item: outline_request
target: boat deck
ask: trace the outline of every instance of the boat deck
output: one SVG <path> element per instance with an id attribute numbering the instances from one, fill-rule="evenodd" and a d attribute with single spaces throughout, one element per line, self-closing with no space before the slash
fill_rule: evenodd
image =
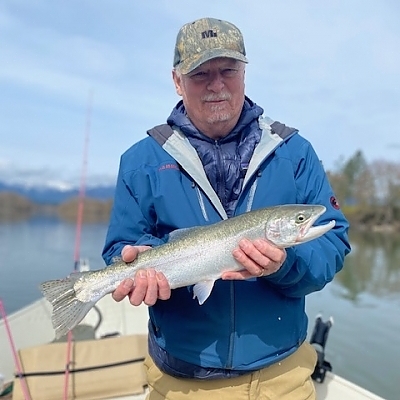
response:
<path id="1" fill-rule="evenodd" d="M 54 339 L 54 332 L 50 322 L 51 306 L 46 300 L 42 299 L 9 316 L 8 320 L 12 332 L 15 345 L 17 349 L 24 349 L 49 343 Z M 148 315 L 146 306 L 133 307 L 127 302 L 115 303 L 110 296 L 106 296 L 96 304 L 101 312 L 102 321 L 96 333 L 96 337 L 100 337 L 117 332 L 124 337 L 130 335 L 146 335 Z M 385 400 L 380 397 L 338 376 L 328 372 L 323 384 L 315 383 L 318 400 Z M 0 320 L 0 373 L 9 381 L 13 379 L 14 371 L 14 363 L 3 320 Z M 99 320 L 99 314 L 92 309 L 82 322 L 84 324 L 95 326 Z M 111 400 L 145 400 L 146 393 L 115 397 L 107 397 Z"/>

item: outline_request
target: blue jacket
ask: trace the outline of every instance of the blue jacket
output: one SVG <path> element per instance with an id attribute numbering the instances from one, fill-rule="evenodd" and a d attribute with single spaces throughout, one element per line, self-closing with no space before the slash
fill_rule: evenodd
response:
<path id="1" fill-rule="evenodd" d="M 309 142 L 296 131 L 260 115 L 260 108 L 246 99 L 245 107 L 234 134 L 238 148 L 251 136 L 249 150 L 251 157 L 244 167 L 245 173 L 237 176 L 232 182 L 241 188 L 236 199 L 220 199 L 215 190 L 217 183 L 212 181 L 216 176 L 210 169 L 206 175 L 201 159 L 208 152 L 202 151 L 201 136 L 194 130 L 179 103 L 168 121 L 173 129 L 157 129 L 150 131 L 150 136 L 135 144 L 122 155 L 113 208 L 103 254 L 108 265 L 114 256 L 119 256 L 124 245 L 129 244 L 157 246 L 165 242 L 170 232 L 176 229 L 209 224 L 254 209 L 281 204 L 298 203 L 323 204 L 328 210 L 316 223 L 325 223 L 336 219 L 336 226 L 322 237 L 287 250 L 287 258 L 280 270 L 270 276 L 242 281 L 217 281 L 209 298 L 201 307 L 192 297 L 191 287 L 174 289 L 169 300 L 159 301 L 149 309 L 150 317 L 149 328 L 150 352 L 158 366 L 172 375 L 202 378 L 229 376 L 259 369 L 279 361 L 294 352 L 306 338 L 308 321 L 305 312 L 305 296 L 324 287 L 342 267 L 345 255 L 350 251 L 347 233 L 348 223 L 340 210 L 321 163 Z M 222 157 L 215 167 L 224 165 Z M 208 141 L 212 145 L 218 147 L 221 143 Z"/>

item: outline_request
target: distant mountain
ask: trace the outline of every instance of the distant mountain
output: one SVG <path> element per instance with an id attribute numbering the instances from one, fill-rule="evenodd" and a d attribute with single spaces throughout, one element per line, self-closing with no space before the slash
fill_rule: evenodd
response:
<path id="1" fill-rule="evenodd" d="M 63 202 L 79 195 L 79 189 L 71 187 L 51 186 L 25 186 L 21 184 L 15 184 L 0 181 L 0 192 L 9 192 L 18 194 L 25 197 L 31 201 L 38 204 L 42 204 L 57 205 Z M 114 185 L 106 185 L 102 186 L 97 186 L 86 187 L 85 194 L 86 198 L 91 198 L 99 200 L 106 200 L 113 199 L 115 187 Z"/>

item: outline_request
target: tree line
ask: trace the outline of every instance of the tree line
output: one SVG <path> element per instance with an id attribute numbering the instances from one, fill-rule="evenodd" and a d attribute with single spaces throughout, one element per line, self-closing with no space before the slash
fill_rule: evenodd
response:
<path id="1" fill-rule="evenodd" d="M 386 160 L 376 160 L 368 163 L 363 154 L 359 149 L 355 154 L 348 159 L 340 159 L 336 164 L 334 170 L 327 172 L 331 183 L 343 211 L 350 221 L 361 227 L 370 227 L 390 229 L 400 229 L 400 163 L 393 162 Z"/>
<path id="2" fill-rule="evenodd" d="M 355 227 L 389 230 L 400 230 L 400 163 L 383 160 L 378 160 L 368 163 L 363 154 L 359 149 L 354 155 L 347 159 L 342 158 L 336 162 L 335 167 L 330 171 L 326 171 L 342 210 L 346 216 Z M 41 206 L 32 203 L 27 199 L 12 193 L 0 193 L 0 221 L 22 219 L 27 218 L 34 214 L 41 213 L 49 213 L 56 214 L 62 218 L 73 221 L 76 217 L 78 199 L 74 198 L 57 207 Z M 104 201 L 85 199 L 84 214 L 85 222 L 107 221 L 112 207 L 112 200 Z"/>
<path id="3" fill-rule="evenodd" d="M 58 205 L 46 205 L 34 203 L 22 196 L 15 193 L 4 192 L 0 194 L 0 222 L 12 222 L 27 219 L 35 215 L 50 216 L 55 216 L 67 221 L 72 222 L 76 222 L 80 198 L 74 197 Z M 112 206 L 112 200 L 100 200 L 89 198 L 85 198 L 83 204 L 83 222 L 90 223 L 104 222 L 108 221 Z"/>

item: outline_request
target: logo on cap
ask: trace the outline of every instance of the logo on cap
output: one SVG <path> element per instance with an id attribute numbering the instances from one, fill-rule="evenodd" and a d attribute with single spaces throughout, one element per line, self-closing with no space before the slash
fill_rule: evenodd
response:
<path id="1" fill-rule="evenodd" d="M 204 31 L 201 33 L 202 39 L 213 37 L 217 37 L 217 32 L 212 30 L 206 30 L 208 31 Z"/>

